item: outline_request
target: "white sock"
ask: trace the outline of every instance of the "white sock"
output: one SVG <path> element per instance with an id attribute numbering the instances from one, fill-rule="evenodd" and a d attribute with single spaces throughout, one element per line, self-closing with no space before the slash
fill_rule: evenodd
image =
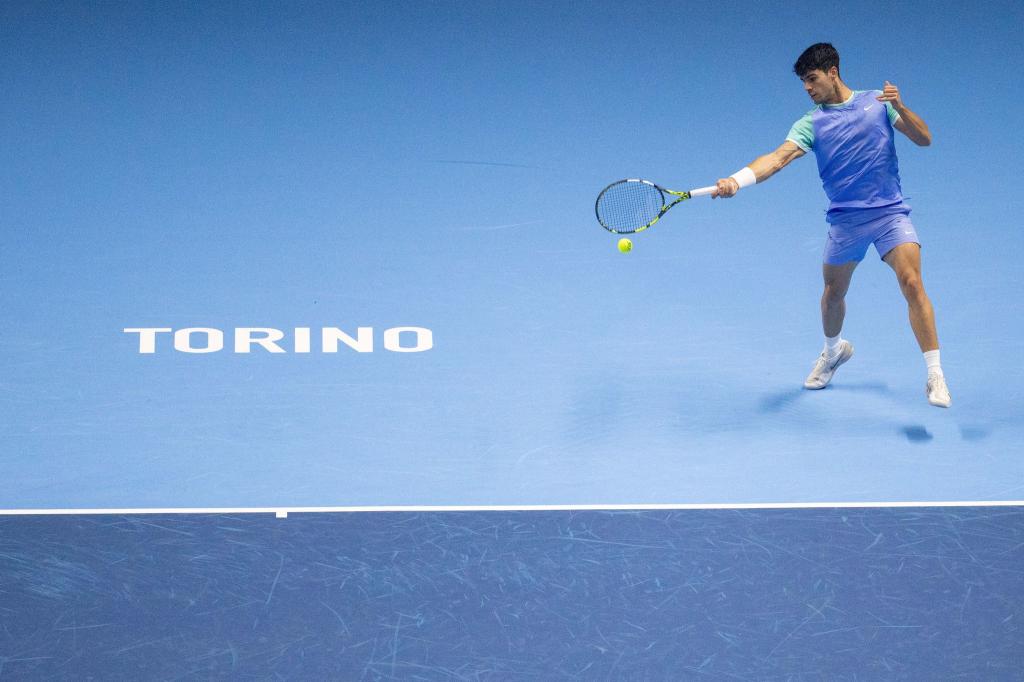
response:
<path id="1" fill-rule="evenodd" d="M 827 353 L 829 357 L 835 357 L 839 351 L 839 346 L 842 341 L 841 333 L 833 337 L 825 336 L 825 345 Z"/>
<path id="2" fill-rule="evenodd" d="M 940 376 L 944 376 L 940 364 L 940 352 L 937 348 L 936 350 L 928 351 L 923 353 L 929 375 L 936 374 Z"/>

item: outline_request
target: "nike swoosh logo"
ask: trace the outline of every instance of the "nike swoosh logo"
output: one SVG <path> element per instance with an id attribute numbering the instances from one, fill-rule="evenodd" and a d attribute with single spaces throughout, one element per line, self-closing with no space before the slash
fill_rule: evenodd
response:
<path id="1" fill-rule="evenodd" d="M 865 107 L 864 108 L 865 112 L 866 111 L 870 109 L 875 105 L 873 104 L 872 104 Z"/>

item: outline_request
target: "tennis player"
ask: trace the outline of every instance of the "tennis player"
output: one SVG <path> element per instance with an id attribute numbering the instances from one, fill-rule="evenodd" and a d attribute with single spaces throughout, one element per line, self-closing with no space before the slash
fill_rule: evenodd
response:
<path id="1" fill-rule="evenodd" d="M 952 401 L 943 375 L 933 309 L 922 283 L 919 239 L 902 196 L 893 129 L 899 131 L 919 146 L 929 146 L 932 135 L 924 121 L 904 104 L 899 89 L 887 81 L 881 91 L 853 91 L 840 79 L 838 52 L 830 43 L 818 43 L 803 51 L 793 69 L 816 106 L 793 125 L 784 143 L 775 150 L 758 158 L 732 176 L 718 180 L 713 197 L 732 197 L 742 188 L 765 181 L 794 160 L 813 150 L 830 205 L 826 217 L 829 227 L 823 258 L 824 293 L 820 302 L 825 346 L 804 383 L 806 389 L 823 389 L 839 367 L 853 356 L 853 345 L 841 337 L 846 295 L 854 270 L 873 243 L 881 259 L 894 270 L 909 309 L 909 320 L 927 366 L 926 395 L 930 404 L 948 408 Z"/>

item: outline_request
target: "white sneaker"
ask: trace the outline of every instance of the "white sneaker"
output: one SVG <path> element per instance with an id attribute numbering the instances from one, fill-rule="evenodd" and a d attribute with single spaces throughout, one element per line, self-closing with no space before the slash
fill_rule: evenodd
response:
<path id="1" fill-rule="evenodd" d="M 806 389 L 816 390 L 825 388 L 832 378 L 837 368 L 852 357 L 854 350 L 852 345 L 844 339 L 840 345 L 840 350 L 836 356 L 829 360 L 826 349 L 822 352 L 804 383 Z"/>
<path id="2" fill-rule="evenodd" d="M 951 403 L 951 398 L 947 387 L 943 375 L 939 374 L 929 374 L 926 386 L 926 395 L 929 403 L 934 406 L 946 408 L 950 407 Z"/>

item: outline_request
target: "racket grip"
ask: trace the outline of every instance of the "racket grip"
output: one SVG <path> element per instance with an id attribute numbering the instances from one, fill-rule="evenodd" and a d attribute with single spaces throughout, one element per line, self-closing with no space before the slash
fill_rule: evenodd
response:
<path id="1" fill-rule="evenodd" d="M 708 186 L 710 187 L 705 187 L 694 189 L 690 191 L 690 196 L 693 197 L 704 196 L 712 194 L 717 188 L 717 186 Z"/>

